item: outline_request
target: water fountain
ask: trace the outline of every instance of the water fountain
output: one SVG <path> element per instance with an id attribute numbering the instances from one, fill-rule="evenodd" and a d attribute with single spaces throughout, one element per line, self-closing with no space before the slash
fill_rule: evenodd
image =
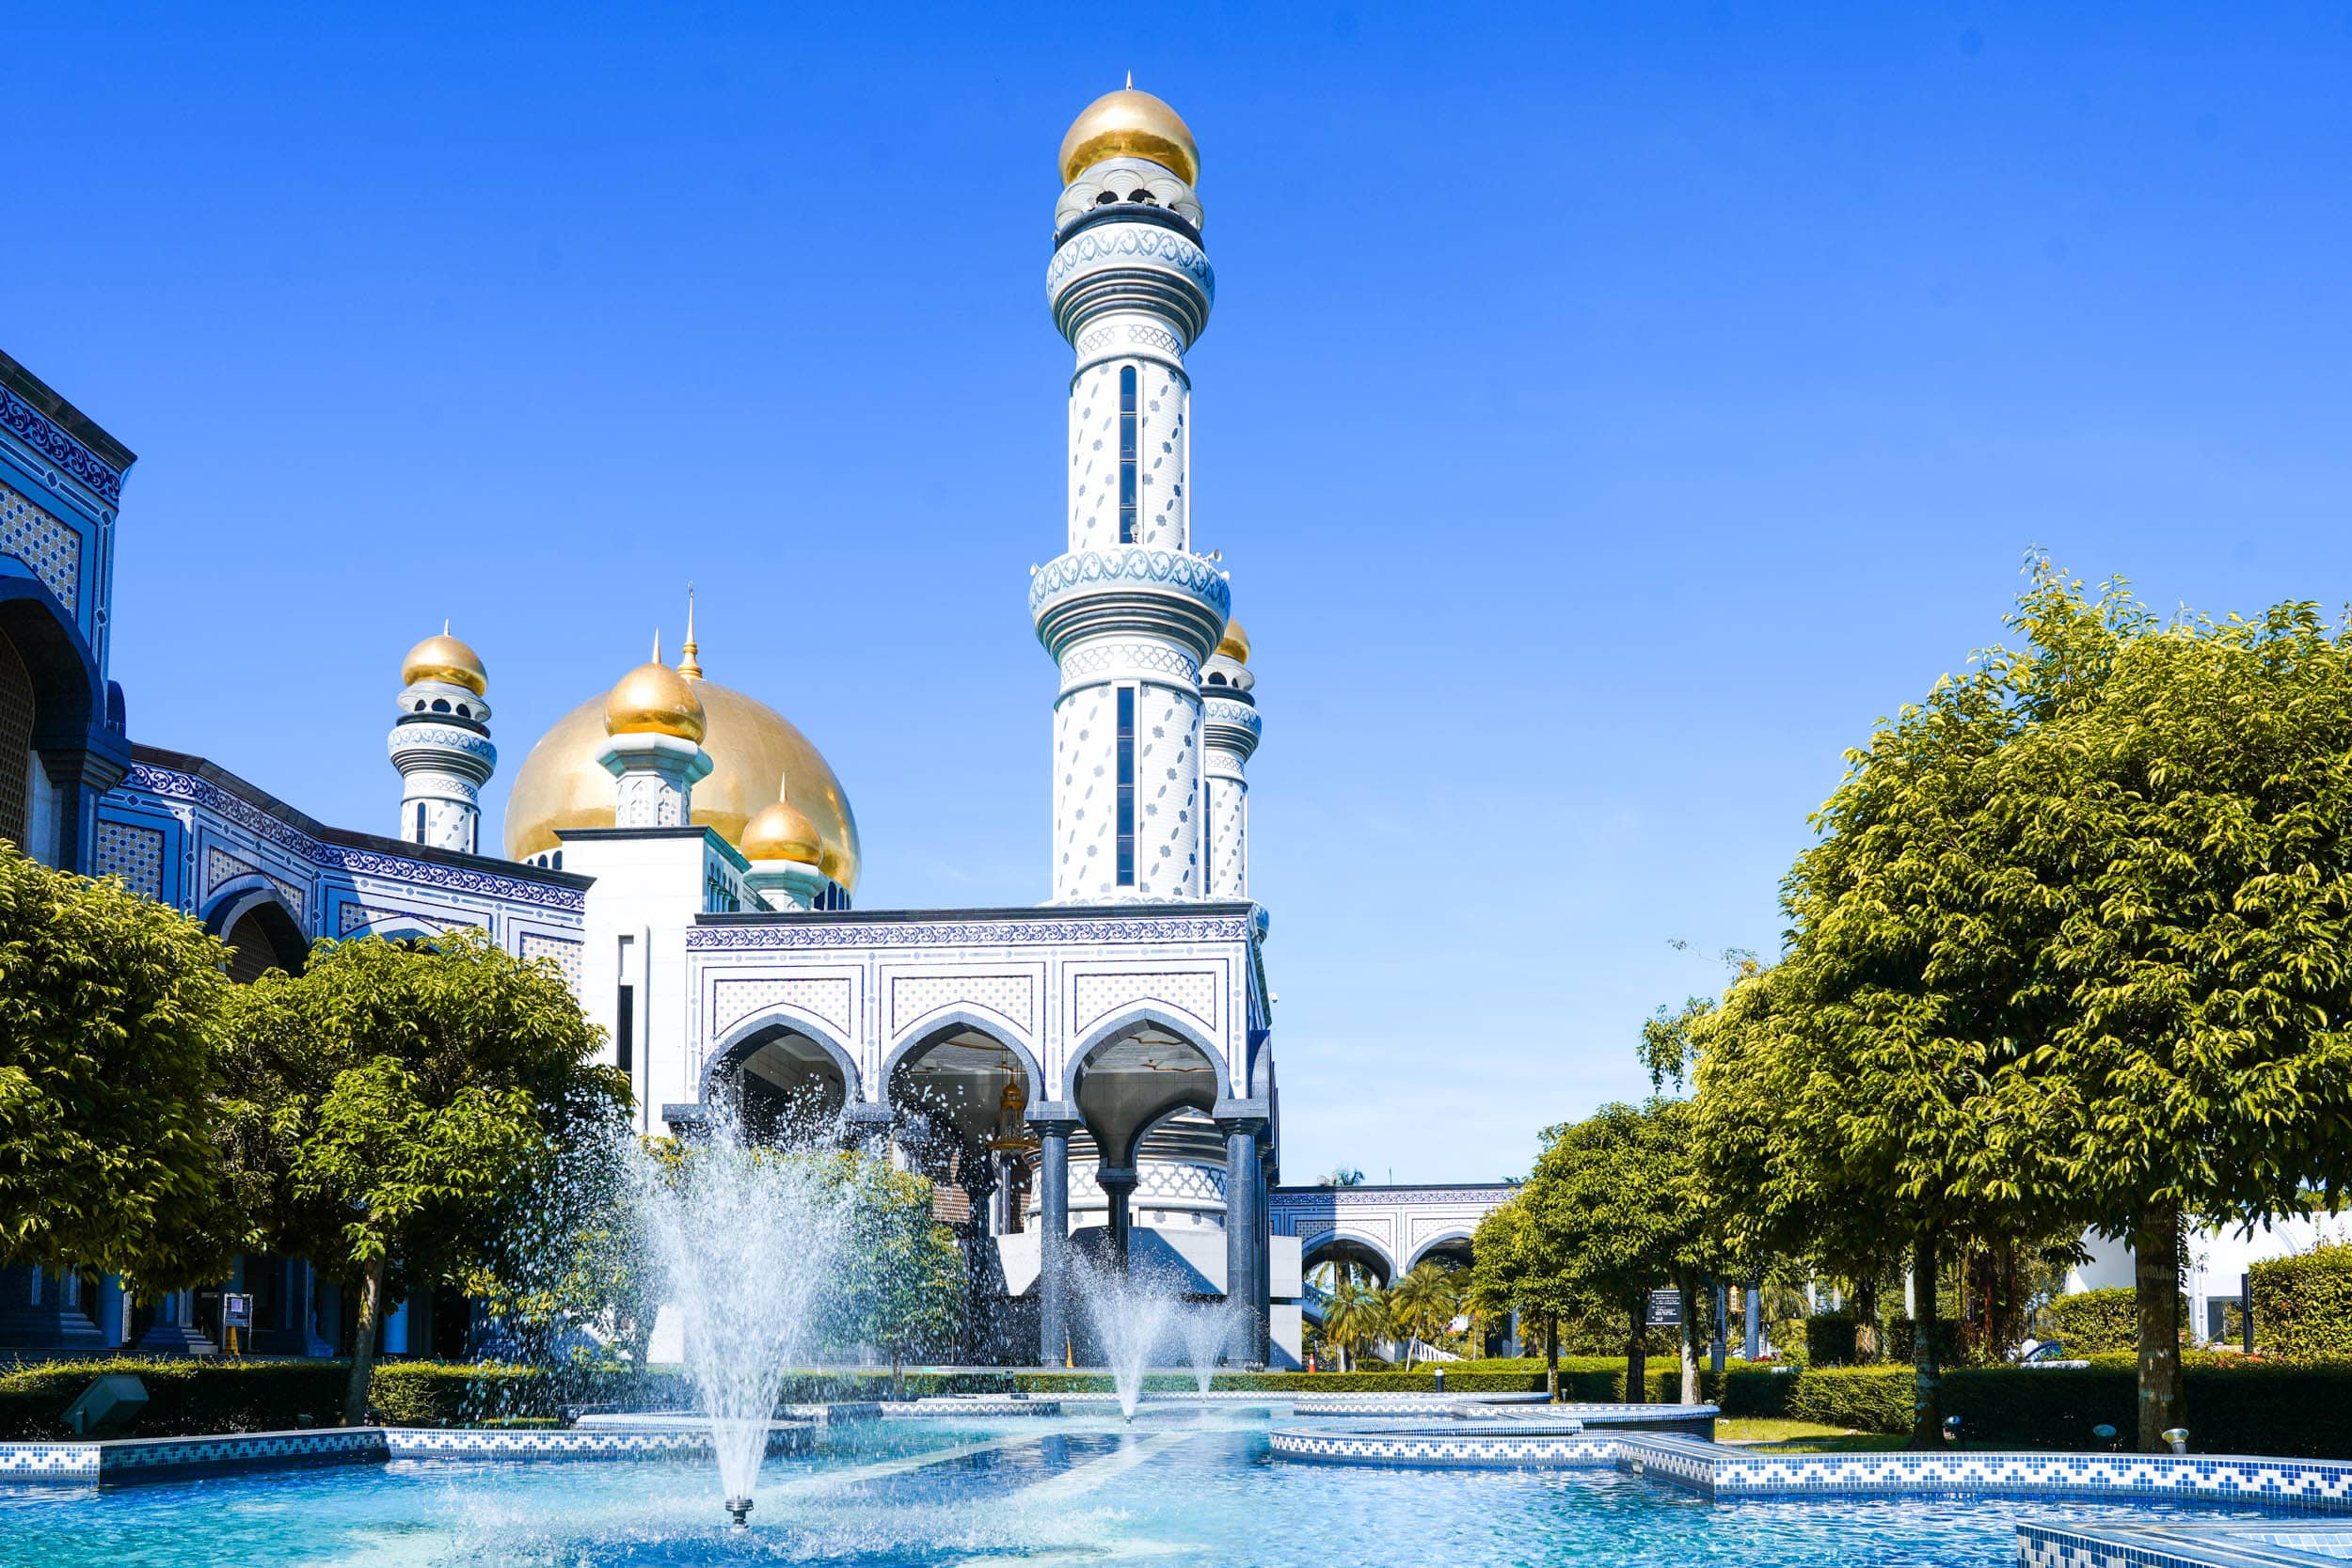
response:
<path id="1" fill-rule="evenodd" d="M 1138 1405 L 1151 1354 L 1162 1344 L 1178 1304 L 1172 1284 L 1148 1269 L 1131 1268 L 1127 1272 L 1082 1260 L 1074 1266 L 1073 1281 L 1094 1340 L 1110 1370 L 1123 1418 L 1132 1422 Z"/>
<path id="2" fill-rule="evenodd" d="M 648 1156 L 641 1162 L 636 1197 L 648 1256 L 663 1275 L 683 1339 L 683 1358 L 703 1416 L 707 1418 L 726 1511 L 737 1528 L 746 1528 L 786 1372 L 812 1350 L 818 1298 L 849 1226 L 851 1195 L 818 1157 L 746 1146 L 735 1132 L 736 1117 L 720 1117 L 713 1135 L 675 1160 Z"/>
<path id="3" fill-rule="evenodd" d="M 1230 1304 L 1220 1301 L 1191 1303 L 1183 1307 L 1177 1324 L 1200 1394 L 1209 1394 L 1214 1375 L 1232 1329 L 1234 1318 Z"/>

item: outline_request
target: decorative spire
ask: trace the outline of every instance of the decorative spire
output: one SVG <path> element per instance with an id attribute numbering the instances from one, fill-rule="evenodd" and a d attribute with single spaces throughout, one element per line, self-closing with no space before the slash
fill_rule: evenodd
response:
<path id="1" fill-rule="evenodd" d="M 694 589 L 690 581 L 689 590 L 689 613 L 678 673 L 689 679 L 702 679 L 704 672 L 698 658 L 698 648 L 694 632 Z"/>
<path id="2" fill-rule="evenodd" d="M 651 663 L 660 664 L 662 660 L 660 642 L 660 634 L 658 627 L 654 630 L 651 657 Z"/>

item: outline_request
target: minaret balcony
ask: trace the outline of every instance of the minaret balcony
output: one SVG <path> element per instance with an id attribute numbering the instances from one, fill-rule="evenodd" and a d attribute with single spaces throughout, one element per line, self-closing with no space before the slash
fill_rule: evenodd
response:
<path id="1" fill-rule="evenodd" d="M 1201 246 L 1165 221 L 1166 214 L 1144 207 L 1105 208 L 1105 218 L 1078 228 L 1057 245 L 1048 271 L 1048 292 L 1057 327 L 1073 344 L 1089 323 L 1113 312 L 1141 312 L 1166 321 L 1186 348 L 1204 331 L 1215 295 L 1215 273 Z"/>
<path id="2" fill-rule="evenodd" d="M 1230 586 L 1223 573 L 1204 558 L 1185 552 L 1130 546 L 1066 554 L 1038 569 L 1031 579 L 1029 602 L 1041 641 L 1057 662 L 1068 648 L 1080 641 L 1109 636 L 1161 638 L 1185 648 L 1197 665 L 1216 647 L 1230 614 Z"/>

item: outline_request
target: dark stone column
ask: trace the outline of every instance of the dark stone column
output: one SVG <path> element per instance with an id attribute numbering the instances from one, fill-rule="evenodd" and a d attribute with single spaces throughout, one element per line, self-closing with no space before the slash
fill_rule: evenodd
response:
<path id="1" fill-rule="evenodd" d="M 1743 1289 L 1744 1322 L 1743 1356 L 1752 1363 L 1759 1357 L 1761 1347 L 1761 1283 L 1750 1282 Z"/>
<path id="2" fill-rule="evenodd" d="M 1041 1138 L 1040 1177 L 1041 1217 L 1039 1297 L 1040 1364 L 1050 1368 L 1065 1366 L 1069 1356 L 1068 1285 L 1069 1219 L 1068 1198 L 1069 1140 L 1075 1121 L 1040 1118 L 1031 1122 Z"/>
<path id="3" fill-rule="evenodd" d="M 1121 1273 L 1126 1271 L 1129 1258 L 1132 1219 L 1131 1199 L 1138 1179 L 1135 1168 L 1098 1165 L 1097 1180 L 1107 1199 L 1109 1246 L 1112 1267 Z"/>
<path id="4" fill-rule="evenodd" d="M 1227 1301 L 1246 1307 L 1242 1346 L 1244 1364 L 1254 1369 L 1264 1367 L 1267 1338 L 1267 1301 L 1263 1284 L 1262 1261 L 1265 1249 L 1263 1178 L 1257 1139 L 1265 1123 L 1259 1117 L 1221 1118 L 1217 1124 L 1227 1141 Z"/>

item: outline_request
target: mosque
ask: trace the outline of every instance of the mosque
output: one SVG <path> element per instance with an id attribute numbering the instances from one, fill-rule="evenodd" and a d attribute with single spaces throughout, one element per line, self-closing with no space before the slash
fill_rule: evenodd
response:
<path id="1" fill-rule="evenodd" d="M 640 1129 L 691 1134 L 729 1115 L 758 1137 L 799 1124 L 874 1142 L 931 1178 L 970 1265 L 965 1361 L 1062 1364 L 1077 1331 L 1068 1287 L 1071 1255 L 1153 1259 L 1197 1294 L 1247 1304 L 1235 1360 L 1284 1368 L 1299 1364 L 1304 1265 L 1343 1257 L 1391 1276 L 1426 1255 L 1466 1256 L 1470 1230 L 1503 1188 L 1280 1188 L 1280 1117 L 1264 909 L 1250 898 L 1248 764 L 1263 731 L 1248 639 L 1232 613 L 1229 574 L 1191 546 L 1191 352 L 1214 302 L 1194 135 L 1168 103 L 1130 87 L 1089 104 L 1063 138 L 1047 290 L 1055 325 L 1071 345 L 1067 551 L 1033 572 L 1026 590 L 1038 638 L 1055 665 L 1049 899 L 1038 907 L 864 911 L 854 904 L 864 851 L 845 785 L 811 739 L 756 696 L 706 674 L 694 633 L 584 699 L 534 743 L 513 779 L 500 847 L 483 845 L 481 792 L 496 770 L 488 662 L 445 626 L 404 658 L 386 745 L 402 787 L 390 834 L 330 828 L 205 758 L 134 741 L 107 660 L 117 516 L 133 452 L 17 363 L 0 355 L 0 835 L 49 863 L 108 878 L 196 916 L 230 946 L 235 979 L 300 967 L 317 939 L 424 938 L 466 926 L 561 971 L 634 1086 Z M 15 1265 L 0 1272 L 0 1350 L 213 1350 L 219 1290 L 134 1303 L 116 1281 Z M 255 1352 L 324 1355 L 349 1340 L 352 1306 L 301 1259 L 254 1257 L 224 1287 L 253 1297 Z M 387 1354 L 464 1354 L 469 1304 L 425 1295 L 404 1304 L 384 1328 Z"/>

